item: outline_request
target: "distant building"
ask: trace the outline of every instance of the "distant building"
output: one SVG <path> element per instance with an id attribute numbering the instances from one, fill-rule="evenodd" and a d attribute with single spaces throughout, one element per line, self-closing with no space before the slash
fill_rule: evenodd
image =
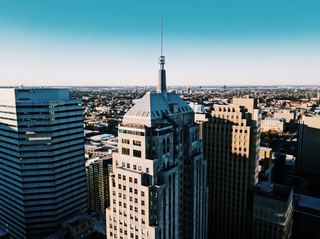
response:
<path id="1" fill-rule="evenodd" d="M 303 116 L 300 121 L 298 135 L 298 145 L 296 165 L 296 169 L 299 174 L 307 175 L 308 176 L 320 178 L 320 162 L 319 158 L 320 152 L 320 116 Z"/>
<path id="2" fill-rule="evenodd" d="M 320 198 L 312 197 L 303 195 L 295 194 L 294 197 L 294 202 L 293 225 L 293 235 L 294 239 L 307 239 L 305 238 L 319 239 L 320 237 Z"/>
<path id="3" fill-rule="evenodd" d="M 0 225 L 8 231 L 11 238 L 17 239 L 32 238 L 42 238 L 57 230 L 61 223 L 73 216 L 80 210 L 87 208 L 87 201 L 84 156 L 84 136 L 82 110 L 80 102 L 69 98 L 69 89 L 36 88 L 30 89 L 24 88 L 8 89 L 0 89 L 0 175 Z"/>
<path id="4" fill-rule="evenodd" d="M 275 132 L 282 133 L 284 129 L 284 123 L 282 119 L 270 118 L 266 118 L 262 120 L 261 121 L 261 132 L 267 132 L 271 131 Z"/>
<path id="5" fill-rule="evenodd" d="M 257 183 L 258 177 L 258 171 L 260 123 L 260 115 L 259 110 L 255 108 L 256 104 L 255 100 L 251 98 L 234 98 L 232 105 L 214 105 L 212 109 L 212 113 L 209 118 L 202 121 L 200 117 L 197 118 L 200 125 L 201 133 L 201 139 L 203 140 L 205 157 L 208 161 L 209 206 L 208 217 L 209 238 L 234 238 L 232 239 L 250 237 L 251 231 L 250 227 L 251 223 L 250 192 L 251 188 Z"/>
<path id="6" fill-rule="evenodd" d="M 279 119 L 283 119 L 285 122 L 286 123 L 294 122 L 296 118 L 296 116 L 295 112 L 291 112 L 290 110 L 279 110 L 281 111 L 274 112 L 273 117 Z"/>
<path id="7" fill-rule="evenodd" d="M 257 181 L 266 181 L 271 182 L 272 180 L 272 176 L 273 164 L 274 156 L 271 148 L 265 147 L 260 147 L 259 154 L 259 180 Z"/>
<path id="8" fill-rule="evenodd" d="M 88 207 L 92 212 L 96 212 L 105 215 L 105 211 L 107 207 L 109 207 L 110 200 L 109 189 L 109 175 L 112 170 L 112 158 L 110 154 L 109 156 L 100 158 L 96 158 L 90 159 L 86 161 L 86 175 L 87 181 L 88 203 Z"/>
<path id="9" fill-rule="evenodd" d="M 252 234 L 252 238 L 257 239 L 288 239 L 292 238 L 292 229 L 293 207 L 293 201 L 292 197 L 293 193 L 291 188 L 286 186 L 264 182 L 255 186 L 254 191 L 253 207 Z"/>
<path id="10" fill-rule="evenodd" d="M 204 106 L 201 104 L 196 103 L 192 102 L 190 103 L 189 104 L 189 105 L 193 110 L 195 113 L 204 113 L 205 111 Z"/>

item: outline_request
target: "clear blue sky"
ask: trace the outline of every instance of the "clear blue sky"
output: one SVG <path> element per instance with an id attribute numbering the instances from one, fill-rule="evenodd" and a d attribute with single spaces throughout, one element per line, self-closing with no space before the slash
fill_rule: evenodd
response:
<path id="1" fill-rule="evenodd" d="M 159 27 L 160 17 L 164 18 L 165 29 L 164 36 L 169 85 L 239 85 L 254 84 L 258 85 L 269 84 L 319 84 L 320 72 L 320 0 L 227 0 L 195 1 L 105 0 L 0 0 L 0 85 L 155 85 L 157 81 L 157 58 L 159 54 Z"/>

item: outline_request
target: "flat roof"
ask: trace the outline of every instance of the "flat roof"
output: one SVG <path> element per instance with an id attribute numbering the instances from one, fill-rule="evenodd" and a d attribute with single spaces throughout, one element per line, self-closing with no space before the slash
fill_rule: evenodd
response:
<path id="1" fill-rule="evenodd" d="M 263 182 L 258 184 L 254 187 L 254 191 L 256 195 L 262 196 L 270 198 L 281 201 L 287 201 L 289 198 L 291 194 L 292 189 L 290 187 L 283 185 L 278 184 L 274 184 L 267 182 Z"/>

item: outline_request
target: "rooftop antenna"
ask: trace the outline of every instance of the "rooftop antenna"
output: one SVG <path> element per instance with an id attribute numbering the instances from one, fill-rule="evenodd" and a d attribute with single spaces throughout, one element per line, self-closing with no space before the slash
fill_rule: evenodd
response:
<path id="1" fill-rule="evenodd" d="M 166 72 L 164 67 L 165 63 L 165 56 L 163 56 L 163 18 L 161 18 L 160 25 L 160 36 L 161 52 L 160 52 L 161 54 L 159 58 L 159 66 L 160 64 L 159 74 L 158 85 L 157 92 L 161 93 L 166 92 Z"/>
<path id="2" fill-rule="evenodd" d="M 163 18 L 161 18 L 160 25 L 160 35 L 161 39 L 160 40 L 161 48 L 161 52 L 160 56 L 163 56 Z"/>

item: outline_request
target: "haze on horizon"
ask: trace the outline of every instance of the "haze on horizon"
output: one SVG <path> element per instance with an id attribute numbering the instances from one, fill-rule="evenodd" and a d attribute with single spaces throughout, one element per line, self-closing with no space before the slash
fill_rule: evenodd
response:
<path id="1" fill-rule="evenodd" d="M 318 85 L 320 74 L 320 0 L 278 0 L 260 1 L 252 0 L 170 1 L 166 0 L 155 2 L 146 0 L 128 1 L 79 0 L 75 1 L 53 0 L 40 1 L 34 0 L 2 0 L 0 4 L 0 86 L 19 85 L 41 85 L 45 86 L 60 85 L 103 85 L 107 86 L 118 85 L 155 85 L 157 81 L 157 62 L 160 51 L 159 28 L 160 18 L 164 17 L 164 51 L 166 58 L 167 80 L 170 85 Z"/>

